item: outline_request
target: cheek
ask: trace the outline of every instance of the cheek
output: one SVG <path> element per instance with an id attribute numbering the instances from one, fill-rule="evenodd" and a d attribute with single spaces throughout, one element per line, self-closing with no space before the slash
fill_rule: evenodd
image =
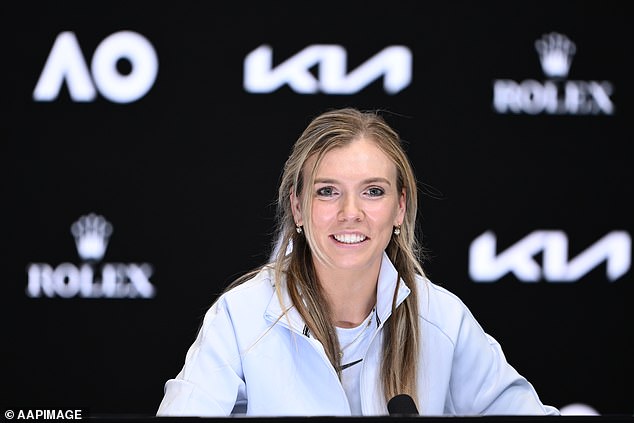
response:
<path id="1" fill-rule="evenodd" d="M 372 214 L 378 218 L 376 219 L 388 220 L 392 220 L 396 218 L 399 212 L 399 207 L 393 203 L 378 204 L 374 205 L 371 209 Z"/>
<path id="2" fill-rule="evenodd" d="M 384 207 L 378 207 L 376 208 L 367 210 L 367 218 L 373 222 L 377 227 L 388 228 L 390 231 L 398 217 L 398 209 L 394 208 Z"/>
<path id="3" fill-rule="evenodd" d="M 329 202 L 315 201 L 312 206 L 312 220 L 315 226 L 322 226 L 327 223 L 337 218 L 337 209 L 333 202 Z"/>

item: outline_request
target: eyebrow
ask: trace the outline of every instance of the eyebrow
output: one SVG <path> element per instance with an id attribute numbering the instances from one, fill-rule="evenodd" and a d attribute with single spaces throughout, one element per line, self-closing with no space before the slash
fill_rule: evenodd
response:
<path id="1" fill-rule="evenodd" d="M 387 179 L 382 177 L 372 177 L 374 178 L 369 178 L 362 181 L 361 184 L 364 185 L 375 183 L 383 183 L 389 185 L 387 186 L 391 186 L 391 182 Z M 314 181 L 316 185 L 317 183 L 334 184 L 338 182 L 338 181 L 334 179 L 322 178 L 318 178 Z"/>

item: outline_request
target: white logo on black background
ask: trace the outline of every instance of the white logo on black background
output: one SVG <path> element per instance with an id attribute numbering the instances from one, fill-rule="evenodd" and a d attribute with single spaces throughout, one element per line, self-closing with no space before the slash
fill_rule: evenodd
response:
<path id="1" fill-rule="evenodd" d="M 109 239 L 113 231 L 112 225 L 103 216 L 93 213 L 81 217 L 71 225 L 71 232 L 75 239 L 77 251 L 83 263 L 79 265 L 66 262 L 54 267 L 46 263 L 30 263 L 27 269 L 28 279 L 26 291 L 27 296 L 34 298 L 49 297 L 76 298 L 151 298 L 155 296 L 156 290 L 150 279 L 153 273 L 153 267 L 147 263 L 98 263 L 105 255 Z"/>
<path id="2" fill-rule="evenodd" d="M 71 225 L 71 231 L 75 239 L 78 254 L 84 261 L 93 260 L 101 260 L 105 254 L 109 239 L 112 232 L 112 225 L 102 216 L 92 213 L 81 217 Z"/>
<path id="3" fill-rule="evenodd" d="M 606 276 L 609 281 L 615 281 L 627 273 L 631 266 L 631 236 L 626 231 L 611 231 L 574 257 L 569 259 L 569 241 L 565 232 L 558 230 L 536 230 L 504 250 L 497 252 L 497 236 L 491 231 L 485 232 L 472 241 L 469 251 L 469 271 L 471 279 L 476 282 L 495 282 L 510 273 L 522 282 L 536 282 L 540 280 L 569 283 L 578 281 L 604 262 L 606 263 Z M 541 265 L 536 258 L 541 255 Z"/>
<path id="4" fill-rule="evenodd" d="M 578 80 L 566 80 L 568 76 L 577 47 L 567 36 L 556 32 L 552 32 L 535 41 L 535 46 L 543 72 L 549 78 L 541 82 L 534 79 L 527 79 L 520 82 L 509 79 L 494 79 L 493 106 L 496 112 L 502 114 L 557 114 L 578 115 L 599 114 L 610 115 L 614 114 L 615 108 L 611 98 L 613 91 L 613 85 L 610 81 Z"/>
<path id="5" fill-rule="evenodd" d="M 541 66 L 544 74 L 552 78 L 564 78 L 568 75 L 573 57 L 576 51 L 576 45 L 565 35 L 557 33 L 550 33 L 535 41 L 535 47 L 538 53 Z"/>
<path id="6" fill-rule="evenodd" d="M 152 45 L 142 34 L 130 31 L 119 31 L 105 38 L 97 47 L 92 58 L 90 72 L 87 65 L 75 34 L 69 30 L 58 35 L 47 59 L 33 93 L 33 100 L 40 102 L 47 102 L 56 100 L 65 81 L 71 98 L 74 102 L 90 102 L 96 99 L 97 91 L 108 100 L 118 103 L 131 103 L 143 97 L 153 86 L 158 72 L 158 57 Z M 122 59 L 130 64 L 130 71 L 121 73 L 117 66 Z"/>
<path id="7" fill-rule="evenodd" d="M 269 45 L 263 45 L 250 52 L 244 60 L 244 89 L 251 93 L 271 93 L 286 84 L 294 91 L 301 94 L 315 94 L 319 93 L 345 95 L 356 94 L 381 77 L 383 77 L 383 88 L 389 94 L 395 94 L 403 90 L 412 82 L 412 54 L 408 47 L 402 46 L 388 46 L 348 73 L 347 68 L 347 51 L 340 45 L 323 45 L 319 44 L 307 47 L 275 67 L 273 65 L 273 50 Z M 317 77 L 310 71 L 317 66 L 318 68 Z"/>

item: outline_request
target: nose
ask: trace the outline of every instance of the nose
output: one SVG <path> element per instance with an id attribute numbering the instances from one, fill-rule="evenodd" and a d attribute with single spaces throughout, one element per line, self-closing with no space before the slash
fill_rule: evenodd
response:
<path id="1" fill-rule="evenodd" d="M 361 205 L 360 200 L 354 196 L 350 195 L 344 195 L 341 200 L 341 206 L 339 212 L 339 220 L 343 222 L 344 221 L 358 221 L 362 220 L 364 214 Z"/>

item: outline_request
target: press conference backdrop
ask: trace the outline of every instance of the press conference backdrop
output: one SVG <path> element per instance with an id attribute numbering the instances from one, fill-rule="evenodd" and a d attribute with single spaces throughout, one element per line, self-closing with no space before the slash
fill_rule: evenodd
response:
<path id="1" fill-rule="evenodd" d="M 82 407 L 93 413 L 153 415 L 162 397 L 164 381 L 178 373 L 206 309 L 233 277 L 263 262 L 269 253 L 276 188 L 289 148 L 312 117 L 333 107 L 379 108 L 404 139 L 419 179 L 422 240 L 428 255 L 423 265 L 431 279 L 461 296 L 489 334 L 499 340 L 511 364 L 532 382 L 544 402 L 562 408 L 579 403 L 589 414 L 633 414 L 632 206 L 633 14 L 624 2 L 602 1 L 267 2 L 237 0 L 230 2 L 13 2 L 2 5 L 2 105 L 0 155 L 2 194 L 1 296 L 3 319 L 3 407 Z"/>

